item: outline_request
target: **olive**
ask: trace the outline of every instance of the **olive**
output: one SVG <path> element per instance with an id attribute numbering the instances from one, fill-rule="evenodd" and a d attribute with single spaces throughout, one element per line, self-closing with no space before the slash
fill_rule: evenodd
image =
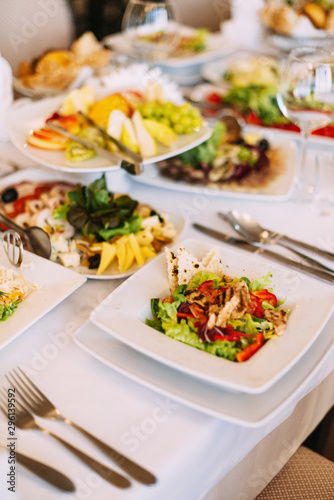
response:
<path id="1" fill-rule="evenodd" d="M 160 223 L 164 222 L 164 220 L 159 213 L 152 209 L 151 208 L 150 215 L 151 216 L 158 215 L 159 221 Z"/>
<path id="2" fill-rule="evenodd" d="M 4 203 L 8 203 L 13 202 L 18 199 L 18 193 L 16 189 L 14 188 L 8 188 L 2 193 L 1 198 Z"/>
<path id="3" fill-rule="evenodd" d="M 89 269 L 97 269 L 99 266 L 101 258 L 101 255 L 97 253 L 92 256 L 88 258 L 89 264 Z"/>
<path id="4" fill-rule="evenodd" d="M 258 146 L 262 151 L 268 151 L 269 147 L 269 143 L 267 139 L 264 138 L 259 141 Z"/>

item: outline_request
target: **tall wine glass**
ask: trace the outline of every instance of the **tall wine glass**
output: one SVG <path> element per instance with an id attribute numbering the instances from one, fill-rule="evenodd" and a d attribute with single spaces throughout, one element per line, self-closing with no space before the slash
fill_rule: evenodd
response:
<path id="1" fill-rule="evenodd" d="M 129 0 L 128 4 L 125 11 L 122 23 L 122 29 L 126 32 L 132 47 L 133 53 L 138 59 L 146 61 L 151 64 L 155 61 L 168 57 L 176 48 L 179 42 L 179 35 L 177 23 L 175 22 L 174 13 L 172 6 L 168 0 L 157 0 L 153 1 L 143 0 Z"/>
<path id="2" fill-rule="evenodd" d="M 282 64 L 280 71 L 277 99 L 279 107 L 285 116 L 300 127 L 303 140 L 300 164 L 295 177 L 296 185 L 299 192 L 299 198 L 306 201 L 312 198 L 314 187 L 314 180 L 306 163 L 308 137 L 312 131 L 323 127 L 334 121 L 334 85 L 333 81 L 334 61 L 334 55 L 320 48 L 300 48 L 292 51 L 289 56 Z"/>

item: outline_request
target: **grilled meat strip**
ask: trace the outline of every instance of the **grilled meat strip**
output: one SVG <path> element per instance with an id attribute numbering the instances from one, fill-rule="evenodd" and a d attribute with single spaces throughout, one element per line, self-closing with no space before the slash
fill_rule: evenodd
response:
<path id="1" fill-rule="evenodd" d="M 287 314 L 284 310 L 280 310 L 266 309 L 268 310 L 264 310 L 264 317 L 273 324 L 275 333 L 279 336 L 283 334 L 286 327 L 288 315 Z"/>

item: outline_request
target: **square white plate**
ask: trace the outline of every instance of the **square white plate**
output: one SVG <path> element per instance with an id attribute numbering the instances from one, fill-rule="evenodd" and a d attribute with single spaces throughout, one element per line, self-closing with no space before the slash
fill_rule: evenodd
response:
<path id="1" fill-rule="evenodd" d="M 272 339 L 250 359 L 243 363 L 232 362 L 199 350 L 167 337 L 145 324 L 145 319 L 151 317 L 150 306 L 150 299 L 155 297 L 164 298 L 170 294 L 168 286 L 166 260 L 164 255 L 160 256 L 130 278 L 106 298 L 91 314 L 90 318 L 92 322 L 120 341 L 162 363 L 200 379 L 231 390 L 256 394 L 265 391 L 287 372 L 305 353 L 316 339 L 329 317 L 334 307 L 334 287 L 267 261 L 261 256 L 250 255 L 242 251 L 219 246 L 226 273 L 232 276 L 247 276 L 251 281 L 271 271 L 273 275 L 273 288 L 279 298 L 287 298 L 283 308 L 291 310 L 286 331 L 283 336 Z M 213 245 L 197 240 L 186 240 L 181 244 L 200 259 Z"/>
<path id="2" fill-rule="evenodd" d="M 239 394 L 224 390 L 212 384 L 208 384 L 171 368 L 146 356 L 118 341 L 88 321 L 75 333 L 74 341 L 84 350 L 119 373 L 144 386 L 190 407 L 223 420 L 248 427 L 258 427 L 264 425 L 276 416 L 286 411 L 286 417 L 301 398 L 307 393 L 312 379 L 316 379 L 318 373 L 333 355 L 334 351 L 334 329 L 328 325 L 315 341 L 312 347 L 294 367 L 274 385 L 274 388 L 260 394 Z"/>
<path id="3" fill-rule="evenodd" d="M 8 344 L 37 321 L 78 288 L 86 281 L 85 277 L 40 257 L 28 251 L 24 252 L 23 265 L 19 269 L 12 267 L 3 249 L 2 243 L 0 243 L 0 265 L 11 268 L 24 275 L 29 281 L 34 283 L 38 286 L 37 290 L 31 291 L 22 301 L 18 306 L 14 314 L 5 321 L 0 322 L 0 350 Z"/>

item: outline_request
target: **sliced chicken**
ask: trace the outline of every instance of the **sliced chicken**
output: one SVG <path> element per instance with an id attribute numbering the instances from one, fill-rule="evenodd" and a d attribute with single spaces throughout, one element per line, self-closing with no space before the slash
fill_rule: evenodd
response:
<path id="1" fill-rule="evenodd" d="M 279 336 L 283 334 L 286 327 L 287 320 L 288 316 L 286 312 L 282 310 L 281 310 L 268 309 L 264 311 L 264 317 L 273 324 L 275 332 L 278 336 Z"/>

